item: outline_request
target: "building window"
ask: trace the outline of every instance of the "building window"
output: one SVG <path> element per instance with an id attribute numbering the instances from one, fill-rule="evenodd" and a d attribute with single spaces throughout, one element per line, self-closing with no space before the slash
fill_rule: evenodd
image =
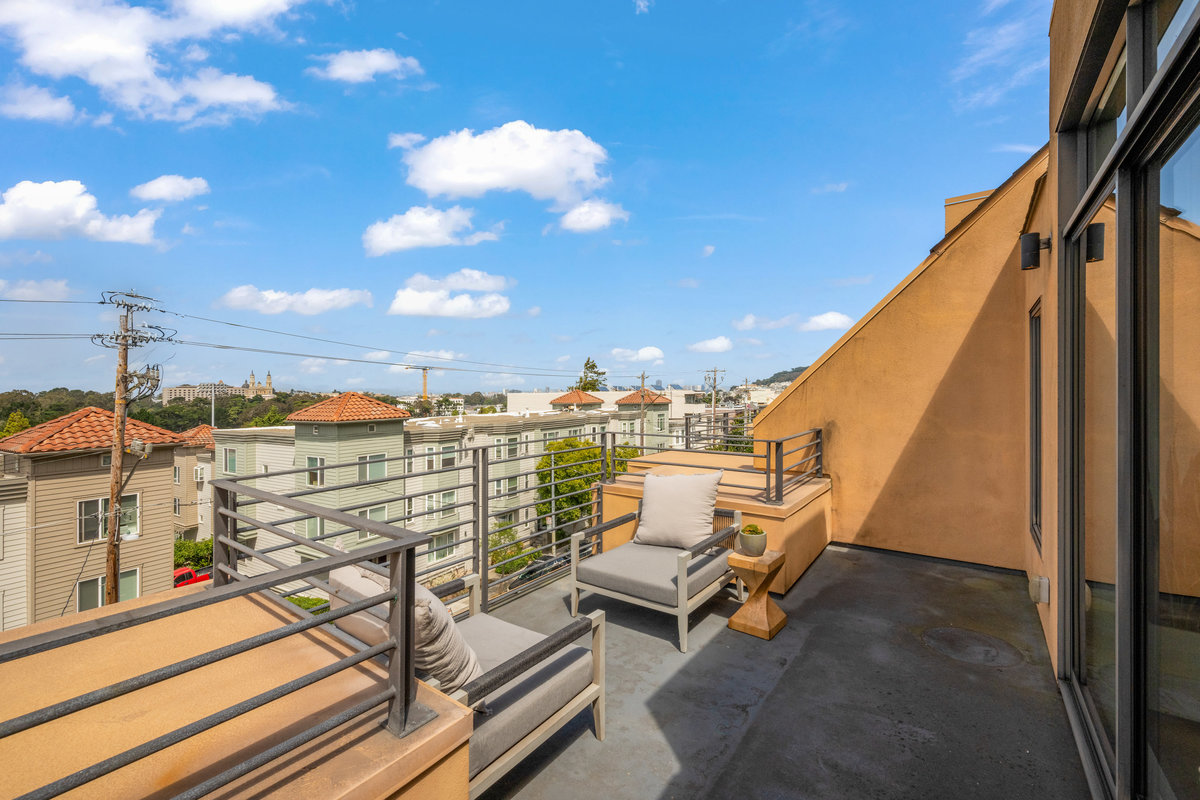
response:
<path id="1" fill-rule="evenodd" d="M 435 448 L 432 446 L 427 446 L 425 450 L 426 455 L 425 460 L 425 469 L 428 471 L 432 471 L 436 469 L 436 465 Z"/>
<path id="2" fill-rule="evenodd" d="M 511 436 L 507 438 L 508 447 L 507 445 L 507 458 L 514 458 L 518 456 L 519 448 L 518 446 L 519 436 Z"/>
<path id="3" fill-rule="evenodd" d="M 374 521 L 382 522 L 386 522 L 387 518 L 387 504 L 359 510 L 356 514 L 360 517 L 364 517 Z M 358 541 L 363 541 L 371 538 L 373 534 L 360 530 L 357 537 Z"/>
<path id="4" fill-rule="evenodd" d="M 229 474 L 236 474 L 237 468 L 237 453 L 235 448 L 223 448 L 224 473 Z"/>
<path id="5" fill-rule="evenodd" d="M 318 425 L 314 425 L 312 429 L 312 433 L 314 437 L 315 436 L 319 435 L 319 427 Z"/>
<path id="6" fill-rule="evenodd" d="M 112 458 L 111 453 L 100 455 L 100 465 L 103 467 L 110 467 L 112 462 Z"/>
<path id="7" fill-rule="evenodd" d="M 441 447 L 442 457 L 441 464 L 442 468 L 454 467 L 456 459 L 455 453 L 456 449 L 455 445 L 444 445 Z"/>
<path id="8" fill-rule="evenodd" d="M 178 498 L 173 498 L 173 516 L 181 516 L 181 500 Z"/>
<path id="9" fill-rule="evenodd" d="M 181 467 L 176 464 L 173 468 L 173 483 L 177 485 L 181 484 Z"/>
<path id="10" fill-rule="evenodd" d="M 315 539 L 324 535 L 325 531 L 325 522 L 324 518 L 314 517 L 306 520 L 306 536 L 311 539 Z"/>
<path id="11" fill-rule="evenodd" d="M 78 528 L 77 543 L 86 543 L 106 538 L 109 501 L 107 497 L 98 499 L 79 501 L 77 505 L 78 519 Z M 118 536 L 135 535 L 139 532 L 139 513 L 138 494 L 122 495 Z"/>
<path id="12" fill-rule="evenodd" d="M 306 465 L 309 470 L 306 475 L 307 481 L 307 485 L 311 487 L 319 487 L 325 485 L 325 473 L 323 468 L 325 463 L 325 458 L 308 456 Z"/>
<path id="13" fill-rule="evenodd" d="M 1029 381 L 1030 389 L 1029 425 L 1030 441 L 1029 469 L 1030 479 L 1030 532 L 1040 553 L 1042 545 L 1041 537 L 1042 485 L 1042 376 L 1041 349 L 1041 309 L 1039 301 L 1030 312 L 1029 323 L 1030 371 Z"/>
<path id="14" fill-rule="evenodd" d="M 202 488 L 202 486 L 205 481 L 205 468 L 202 466 L 196 466 L 194 469 L 194 481 L 198 484 L 198 488 Z"/>
<path id="15" fill-rule="evenodd" d="M 450 516 L 457 510 L 452 507 L 456 504 L 456 490 L 442 492 L 440 501 L 441 509 L 441 516 L 446 517 Z"/>
<path id="16" fill-rule="evenodd" d="M 80 581 L 76 585 L 77 611 L 84 611 L 100 607 L 105 604 L 105 595 L 106 579 L 103 575 L 96 578 Z M 121 602 L 138 597 L 140 592 L 139 579 L 139 570 L 137 568 L 120 572 L 118 595 Z"/>
<path id="17" fill-rule="evenodd" d="M 385 458 L 386 460 L 386 453 L 380 453 L 364 456 L 360 456 L 356 459 L 359 463 L 357 470 L 358 472 L 358 481 L 374 480 L 386 477 L 387 472 Z"/>
<path id="18" fill-rule="evenodd" d="M 430 547 L 429 561 L 432 562 L 443 560 L 453 555 L 454 551 L 455 537 L 454 531 L 449 533 L 434 535 L 431 542 Z"/>
<path id="19" fill-rule="evenodd" d="M 367 426 L 367 433 L 375 433 L 377 428 L 376 429 L 376 424 L 370 422 Z"/>

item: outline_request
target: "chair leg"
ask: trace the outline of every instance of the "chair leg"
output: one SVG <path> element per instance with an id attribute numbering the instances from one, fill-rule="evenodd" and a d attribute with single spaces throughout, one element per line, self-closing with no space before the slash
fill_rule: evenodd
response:
<path id="1" fill-rule="evenodd" d="M 598 741 L 603 741 L 605 737 L 605 698 L 602 690 L 601 694 L 597 699 L 592 702 L 592 710 L 596 737 Z"/>
<path id="2" fill-rule="evenodd" d="M 681 653 L 687 653 L 688 622 L 688 615 L 686 610 L 679 612 L 678 619 L 680 649 Z"/>
<path id="3" fill-rule="evenodd" d="M 579 597 L 580 591 L 577 585 L 572 584 L 570 591 L 570 616 L 573 618 L 578 616 Z"/>

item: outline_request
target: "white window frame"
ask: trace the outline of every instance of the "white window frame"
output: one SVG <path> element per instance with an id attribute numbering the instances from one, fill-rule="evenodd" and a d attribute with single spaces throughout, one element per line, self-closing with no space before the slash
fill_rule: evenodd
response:
<path id="1" fill-rule="evenodd" d="M 457 502 L 457 490 L 448 490 L 441 493 L 439 500 L 439 504 L 440 516 L 444 518 L 453 515 L 457 509 L 452 508 Z"/>
<path id="2" fill-rule="evenodd" d="M 236 474 L 237 468 L 237 449 L 234 447 L 224 447 L 222 454 L 222 461 L 223 469 L 225 474 Z M 232 455 L 232 470 L 230 467 L 230 459 Z"/>
<path id="3" fill-rule="evenodd" d="M 199 465 L 194 468 L 193 478 L 195 482 L 202 485 L 205 481 L 205 468 L 203 465 Z"/>
<path id="4" fill-rule="evenodd" d="M 359 482 L 387 477 L 387 472 L 386 453 L 363 455 L 357 457 L 358 465 L 358 472 L 357 477 Z M 372 476 L 371 474 L 373 467 L 378 467 L 382 469 L 382 474 Z"/>
<path id="5" fill-rule="evenodd" d="M 76 611 L 79 612 L 105 606 L 106 575 L 102 575 L 97 577 L 78 581 L 75 585 Z M 98 606 L 86 608 L 81 608 L 81 587 L 85 584 L 94 582 L 97 586 Z M 132 598 L 124 599 L 135 599 L 141 596 L 140 573 L 140 566 L 127 570 L 122 570 L 120 574 L 122 577 L 134 572 L 136 577 L 134 594 Z"/>
<path id="6" fill-rule="evenodd" d="M 180 465 L 173 465 L 173 483 L 176 485 L 180 485 L 181 481 L 181 473 L 182 471 Z"/>
<path id="7" fill-rule="evenodd" d="M 428 561 L 431 563 L 447 559 L 454 555 L 456 547 L 446 547 L 455 543 L 457 537 L 455 531 L 433 535 L 431 540 Z M 436 548 L 446 548 L 439 550 Z"/>
<path id="8" fill-rule="evenodd" d="M 307 539 L 314 539 L 324 535 L 325 531 L 325 519 L 321 517 L 311 517 L 305 520 L 306 529 L 304 534 Z M 315 535 L 312 529 L 316 528 Z M 317 524 L 314 527 L 313 522 Z"/>
<path id="9" fill-rule="evenodd" d="M 386 522 L 388 515 L 387 504 L 380 505 L 358 510 L 356 513 L 357 516 L 375 520 L 381 522 Z M 371 538 L 375 535 L 366 531 L 358 530 L 357 540 L 361 542 Z M 372 512 L 380 512 L 375 516 L 371 516 Z"/>
<path id="10" fill-rule="evenodd" d="M 367 426 L 367 433 L 375 433 L 377 429 L 375 423 L 369 423 Z"/>
<path id="11" fill-rule="evenodd" d="M 180 498 L 176 497 L 173 500 L 173 515 L 177 517 L 181 516 L 182 504 Z"/>
<path id="12" fill-rule="evenodd" d="M 77 545 L 86 545 L 105 540 L 107 536 L 107 506 L 110 499 L 105 498 L 93 498 L 77 501 Z M 128 533 L 136 535 L 140 533 L 140 493 L 135 492 L 126 494 L 121 496 L 122 507 L 128 498 L 134 498 L 134 524 L 132 528 L 123 531 L 119 522 L 118 529 L 118 536 Z M 87 516 L 96 516 L 98 528 L 95 538 L 84 538 L 83 520 Z M 96 511 L 85 511 L 85 505 L 95 503 Z"/>
<path id="13" fill-rule="evenodd" d="M 447 468 L 455 466 L 457 454 L 456 453 L 457 447 L 453 444 L 441 446 L 441 468 Z"/>
<path id="14" fill-rule="evenodd" d="M 325 484 L 325 470 L 321 468 L 325 467 L 325 457 L 311 456 L 306 456 L 306 485 L 310 487 L 323 487 Z"/>

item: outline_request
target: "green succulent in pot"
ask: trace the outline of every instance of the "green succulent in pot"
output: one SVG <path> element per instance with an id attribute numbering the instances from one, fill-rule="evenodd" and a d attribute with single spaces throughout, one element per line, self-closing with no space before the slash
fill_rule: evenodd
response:
<path id="1" fill-rule="evenodd" d="M 744 554 L 750 556 L 760 556 L 765 552 L 766 546 L 766 535 L 762 528 L 755 524 L 750 524 L 743 527 L 739 537 L 739 550 Z"/>

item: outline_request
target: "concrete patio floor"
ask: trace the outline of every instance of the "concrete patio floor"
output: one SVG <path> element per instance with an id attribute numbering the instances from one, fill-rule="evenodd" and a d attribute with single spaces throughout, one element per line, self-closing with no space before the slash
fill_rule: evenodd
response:
<path id="1" fill-rule="evenodd" d="M 745 798 L 1085 798 L 1090 795 L 1050 666 L 1045 642 L 1022 575 L 921 557 L 830 545 L 779 604 L 789 616 L 788 625 L 769 643 L 725 628 L 737 604 L 721 595 L 692 615 L 688 654 L 678 652 L 674 617 L 585 593 L 581 612 L 603 609 L 608 617 L 606 741 L 595 740 L 590 713 L 581 714 L 491 789 L 486 798 Z M 569 621 L 565 580 L 560 580 L 492 612 L 498 616 L 547 633 Z"/>

